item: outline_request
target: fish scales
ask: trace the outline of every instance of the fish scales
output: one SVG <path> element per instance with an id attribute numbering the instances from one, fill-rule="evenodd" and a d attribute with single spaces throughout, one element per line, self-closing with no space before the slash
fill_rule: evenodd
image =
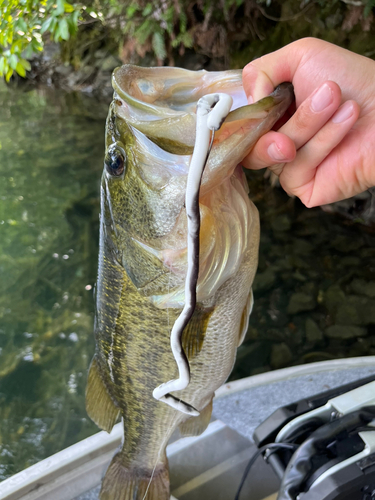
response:
<path id="1" fill-rule="evenodd" d="M 219 73 L 193 72 L 175 68 L 140 68 L 128 65 L 115 70 L 113 80 L 115 93 L 107 121 L 106 154 L 101 191 L 100 247 L 95 320 L 96 352 L 89 371 L 86 399 L 87 414 L 102 428 L 109 432 L 121 415 L 124 428 L 124 443 L 112 460 L 102 483 L 100 500 L 166 500 L 170 497 L 166 444 L 178 425 L 185 435 L 198 435 L 209 423 L 215 390 L 225 382 L 233 367 L 237 347 L 243 340 L 252 303 L 251 286 L 257 266 L 259 238 L 259 220 L 257 210 L 248 197 L 246 180 L 239 163 L 263 133 L 269 130 L 285 111 L 293 99 L 291 86 L 284 85 L 268 98 L 248 106 L 241 85 L 241 72 L 232 71 Z M 162 383 L 179 375 L 170 346 L 170 331 L 184 304 L 184 282 L 187 268 L 185 194 L 187 174 L 195 137 L 195 106 L 200 96 L 217 91 L 230 93 L 234 98 L 234 108 L 217 133 L 203 177 L 199 201 L 201 217 L 199 277 L 197 288 L 197 307 L 183 334 L 182 342 L 189 361 L 191 377 L 188 387 L 174 395 L 200 411 L 200 417 L 190 417 L 153 398 L 152 391 Z"/>

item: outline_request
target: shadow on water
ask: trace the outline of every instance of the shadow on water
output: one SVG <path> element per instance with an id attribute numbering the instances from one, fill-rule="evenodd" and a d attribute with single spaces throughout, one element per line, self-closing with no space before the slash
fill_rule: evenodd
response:
<path id="1" fill-rule="evenodd" d="M 98 242 L 99 185 L 103 158 L 105 117 L 108 105 L 88 96 L 52 91 L 10 91 L 0 87 L 0 440 L 0 476 L 1 480 L 97 431 L 97 427 L 87 418 L 84 406 L 84 396 L 87 369 L 94 350 L 93 327 L 93 289 L 96 277 Z M 294 364 L 347 356 L 375 354 L 375 235 L 371 229 L 317 209 L 307 210 L 296 200 L 289 199 L 281 190 L 271 188 L 261 172 L 248 174 L 252 197 L 260 210 L 262 230 L 259 271 L 255 283 L 255 303 L 246 340 L 240 348 L 232 379 Z"/>

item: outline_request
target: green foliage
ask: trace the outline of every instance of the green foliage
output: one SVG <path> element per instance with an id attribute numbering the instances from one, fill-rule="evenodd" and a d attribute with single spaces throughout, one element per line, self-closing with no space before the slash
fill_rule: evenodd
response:
<path id="1" fill-rule="evenodd" d="M 368 17 L 371 12 L 374 7 L 375 9 L 375 0 L 367 0 L 365 5 L 364 12 L 364 16 L 367 17 Z"/>
<path id="2" fill-rule="evenodd" d="M 63 0 L 20 0 L 0 0 L 0 76 L 4 76 L 8 82 L 14 71 L 23 77 L 30 68 L 29 60 L 35 54 L 43 50 L 43 33 L 49 33 L 56 42 L 68 40 L 71 35 L 76 33 L 82 7 L 78 4 L 71 4 Z"/>
<path id="3" fill-rule="evenodd" d="M 155 64 L 155 58 L 159 64 L 174 64 L 176 57 L 183 56 L 185 49 L 191 49 L 209 58 L 220 59 L 223 66 L 237 65 L 305 36 L 313 36 L 325 39 L 366 55 L 375 53 L 371 43 L 374 37 L 373 11 L 375 7 L 375 0 L 364 0 L 360 3 L 343 0 L 228 0 L 220 0 L 219 4 L 214 0 L 125 0 L 82 0 L 78 3 L 70 3 L 64 0 L 0 0 L 0 74 L 9 80 L 14 71 L 23 77 L 30 68 L 29 60 L 43 50 L 44 43 L 49 37 L 56 42 L 61 42 L 63 60 L 78 68 L 82 63 L 91 65 L 91 56 L 99 49 L 117 53 L 122 61 L 140 62 L 148 54 L 147 64 Z"/>

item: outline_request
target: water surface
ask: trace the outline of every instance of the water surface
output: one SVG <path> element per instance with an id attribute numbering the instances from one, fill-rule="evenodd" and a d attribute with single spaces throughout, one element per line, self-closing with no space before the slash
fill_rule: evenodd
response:
<path id="1" fill-rule="evenodd" d="M 101 173 L 104 142 L 104 116 L 94 99 L 79 95 L 48 91 L 11 91 L 1 88 L 0 99 L 0 384 L 0 480 L 96 431 L 96 427 L 87 418 L 84 408 L 84 393 L 87 368 L 95 348 L 92 334 L 93 314 L 93 287 L 95 282 L 98 245 L 98 186 Z"/>

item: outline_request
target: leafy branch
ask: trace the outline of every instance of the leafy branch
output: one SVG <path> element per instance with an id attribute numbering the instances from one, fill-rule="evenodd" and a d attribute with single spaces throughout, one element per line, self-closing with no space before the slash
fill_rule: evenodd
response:
<path id="1" fill-rule="evenodd" d="M 79 20 L 83 6 L 79 4 L 71 4 L 63 0 L 43 0 L 39 1 L 33 0 L 0 0 L 0 76 L 4 76 L 8 82 L 14 71 L 23 77 L 30 68 L 29 60 L 37 53 L 42 51 L 44 46 L 43 34 L 48 32 L 55 42 L 64 41 L 77 32 Z"/>

